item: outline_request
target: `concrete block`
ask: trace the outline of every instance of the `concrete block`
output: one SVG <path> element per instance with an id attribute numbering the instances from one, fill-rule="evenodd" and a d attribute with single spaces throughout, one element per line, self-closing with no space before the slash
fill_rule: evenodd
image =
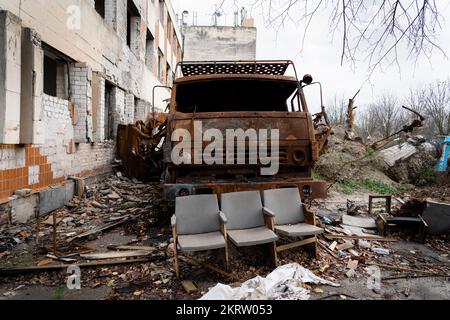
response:
<path id="1" fill-rule="evenodd" d="M 64 207 L 66 202 L 66 189 L 64 186 L 58 188 L 50 189 L 43 191 L 39 193 L 39 214 L 42 215 L 49 213 L 60 208 Z"/>
<path id="2" fill-rule="evenodd" d="M 32 190 L 30 189 L 19 189 L 21 190 L 17 190 L 13 193 L 16 195 L 20 197 L 25 197 L 31 194 Z"/>
<path id="3" fill-rule="evenodd" d="M 67 181 L 65 185 L 65 195 L 66 195 L 65 199 L 65 203 L 66 203 L 70 202 L 73 198 L 75 194 L 75 182 L 73 181 Z"/>
<path id="4" fill-rule="evenodd" d="M 38 196 L 34 194 L 29 196 L 20 198 L 14 199 L 9 202 L 10 209 L 11 219 L 12 224 L 21 224 L 26 223 L 35 217 L 36 209 L 38 205 Z"/>
<path id="5" fill-rule="evenodd" d="M 84 193 L 86 183 L 84 178 L 72 177 L 70 177 L 70 181 L 71 179 L 74 183 L 74 192 L 75 196 L 81 197 L 85 194 Z"/>

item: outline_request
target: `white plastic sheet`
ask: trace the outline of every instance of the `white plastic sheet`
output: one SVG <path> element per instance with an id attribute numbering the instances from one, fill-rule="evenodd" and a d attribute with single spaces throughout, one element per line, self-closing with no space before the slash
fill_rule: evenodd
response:
<path id="1" fill-rule="evenodd" d="M 307 283 L 330 285 L 337 287 L 341 285 L 328 281 L 317 276 L 309 270 L 296 263 L 281 266 L 276 269 L 265 278 L 258 276 L 243 283 L 242 286 L 235 288 L 219 283 L 203 296 L 200 300 L 308 300 L 310 296 L 310 291 L 302 286 Z"/>

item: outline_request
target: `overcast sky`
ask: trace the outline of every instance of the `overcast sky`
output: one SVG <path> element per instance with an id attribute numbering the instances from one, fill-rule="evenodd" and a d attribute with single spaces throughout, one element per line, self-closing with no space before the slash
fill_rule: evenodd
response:
<path id="1" fill-rule="evenodd" d="M 246 6 L 251 16 L 255 19 L 255 24 L 258 30 L 257 51 L 257 59 L 289 59 L 295 62 L 299 76 L 308 73 L 312 74 L 315 80 L 323 83 L 325 104 L 334 99 L 334 95 L 347 99 L 352 97 L 358 89 L 362 89 L 356 103 L 361 106 L 371 103 L 377 95 L 387 92 L 395 94 L 401 98 L 407 96 L 410 88 L 420 87 L 438 79 L 445 80 L 449 77 L 450 65 L 450 60 L 436 49 L 430 61 L 424 57 L 419 60 L 417 64 L 407 58 L 407 54 L 400 54 L 399 58 L 400 70 L 395 65 L 385 66 L 384 70 L 378 70 L 372 75 L 370 83 L 366 82 L 367 76 L 367 63 L 361 62 L 357 64 L 355 71 L 348 64 L 340 65 L 341 46 L 341 39 L 336 35 L 334 40 L 329 30 L 329 14 L 321 11 L 310 26 L 302 51 L 302 40 L 305 23 L 287 22 L 281 30 L 277 31 L 266 25 L 267 17 L 264 17 L 260 9 L 251 7 L 252 0 L 227 0 L 224 10 L 225 15 L 219 19 L 219 24 L 233 24 L 233 12 L 237 10 L 233 3 L 237 3 L 239 7 Z M 180 15 L 183 10 L 190 11 L 186 21 L 191 26 L 194 12 L 197 16 L 197 25 L 212 25 L 212 15 L 219 0 L 172 0 L 174 11 Z M 450 0 L 438 0 L 443 18 L 442 28 L 440 32 L 439 43 L 442 49 L 450 56 Z M 404 99 L 400 99 L 399 103 L 404 104 L 408 102 Z M 315 95 L 315 91 L 309 93 Z"/>

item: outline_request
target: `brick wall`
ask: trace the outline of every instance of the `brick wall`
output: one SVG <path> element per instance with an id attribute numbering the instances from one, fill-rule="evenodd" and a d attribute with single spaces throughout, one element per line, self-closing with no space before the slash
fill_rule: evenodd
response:
<path id="1" fill-rule="evenodd" d="M 130 47 L 131 51 L 135 54 L 138 59 L 140 60 L 144 57 L 142 57 L 143 51 L 143 47 L 141 33 L 141 18 L 136 16 L 131 18 L 131 29 L 130 40 L 131 38 Z"/>
<path id="2" fill-rule="evenodd" d="M 70 66 L 71 97 L 71 100 L 74 104 L 75 117 L 74 122 L 75 131 L 74 136 L 75 142 L 79 142 L 81 143 L 93 138 L 92 133 L 92 90 L 91 88 L 92 72 L 91 68 L 82 63 L 78 63 Z"/>
<path id="3" fill-rule="evenodd" d="M 111 103 L 114 108 L 112 111 L 113 116 L 112 117 L 113 134 L 112 135 L 112 136 L 114 140 L 117 136 L 117 128 L 119 124 L 121 124 L 125 123 L 125 91 L 117 87 L 115 87 L 112 91 Z"/>
<path id="4" fill-rule="evenodd" d="M 135 117 L 134 122 L 141 120 L 144 121 L 147 119 L 148 114 L 151 110 L 151 104 L 146 102 L 146 101 L 139 99 L 138 99 L 136 104 L 135 107 Z"/>
<path id="5" fill-rule="evenodd" d="M 124 124 L 130 124 L 134 123 L 135 100 L 135 96 L 132 94 L 126 94 L 125 99 L 124 119 L 125 120 L 121 123 Z"/>

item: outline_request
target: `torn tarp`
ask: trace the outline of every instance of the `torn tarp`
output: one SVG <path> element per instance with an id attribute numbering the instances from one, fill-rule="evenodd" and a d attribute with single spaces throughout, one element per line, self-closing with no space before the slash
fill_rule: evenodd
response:
<path id="1" fill-rule="evenodd" d="M 307 283 L 321 284 L 335 286 L 340 286 L 340 285 L 321 278 L 317 276 L 309 270 L 296 263 L 281 266 L 276 269 L 265 278 L 258 276 L 245 282 L 240 287 L 234 288 L 219 283 L 199 300 L 308 300 L 310 295 L 310 291 L 302 286 Z"/>

